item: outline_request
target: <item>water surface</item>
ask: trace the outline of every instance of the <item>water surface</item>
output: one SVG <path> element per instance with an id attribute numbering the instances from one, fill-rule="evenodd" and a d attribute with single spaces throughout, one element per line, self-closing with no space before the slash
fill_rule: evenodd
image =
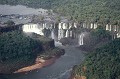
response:
<path id="1" fill-rule="evenodd" d="M 81 51 L 75 47 L 73 46 L 65 46 L 57 45 L 57 47 L 65 49 L 65 55 L 62 56 L 58 59 L 57 59 L 55 63 L 49 66 L 45 67 L 41 69 L 39 69 L 36 71 L 31 72 L 27 74 L 23 74 L 20 76 L 18 75 L 17 77 L 16 75 L 12 78 L 15 79 L 68 79 L 70 77 L 70 73 L 74 65 L 78 65 L 79 64 L 84 60 L 84 56 L 83 51 Z"/>
<path id="2" fill-rule="evenodd" d="M 23 15 L 34 14 L 46 14 L 46 12 L 47 10 L 41 8 L 37 9 L 31 8 L 21 5 L 12 6 L 10 5 L 0 5 L 0 14 L 6 15 L 17 14 Z"/>

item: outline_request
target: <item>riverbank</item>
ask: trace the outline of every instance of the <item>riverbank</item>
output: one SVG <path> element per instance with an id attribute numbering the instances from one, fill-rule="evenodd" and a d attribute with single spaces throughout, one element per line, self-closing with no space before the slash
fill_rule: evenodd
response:
<path id="1" fill-rule="evenodd" d="M 41 58 L 37 58 L 35 64 L 33 64 L 33 65 L 22 68 L 14 72 L 15 73 L 27 72 L 38 69 L 42 68 L 46 66 L 48 66 L 52 64 L 57 60 L 55 59 L 57 59 L 61 56 L 54 56 L 50 58 L 45 60 L 46 59 Z"/>

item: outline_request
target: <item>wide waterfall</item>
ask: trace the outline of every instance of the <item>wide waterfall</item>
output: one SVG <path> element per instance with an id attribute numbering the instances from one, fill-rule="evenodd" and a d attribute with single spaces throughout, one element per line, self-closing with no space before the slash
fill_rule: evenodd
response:
<path id="1" fill-rule="evenodd" d="M 41 30 L 43 30 L 42 26 L 39 25 L 39 24 L 29 23 L 31 24 L 26 24 L 22 26 L 23 33 L 24 32 L 28 33 L 31 32 L 41 35 L 44 35 L 43 31 Z"/>
<path id="2" fill-rule="evenodd" d="M 81 33 L 79 36 L 79 45 L 81 45 L 79 46 L 84 45 L 84 35 L 85 37 L 84 33 Z"/>

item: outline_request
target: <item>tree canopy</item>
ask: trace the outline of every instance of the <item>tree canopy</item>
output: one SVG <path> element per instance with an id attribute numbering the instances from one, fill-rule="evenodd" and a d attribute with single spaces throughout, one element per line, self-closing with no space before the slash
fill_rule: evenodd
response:
<path id="1" fill-rule="evenodd" d="M 7 60 L 11 59 L 15 57 L 18 58 L 24 56 L 29 56 L 27 57 L 34 55 L 35 53 L 40 51 L 41 49 L 41 45 L 39 41 L 35 40 L 31 39 L 33 38 L 27 37 L 20 32 L 16 31 L 12 32 L 10 32 L 1 34 L 0 37 L 0 61 L 3 62 Z"/>
<path id="2" fill-rule="evenodd" d="M 101 47 L 96 49 L 96 50 L 91 53 L 89 53 L 86 57 L 85 61 L 83 61 L 82 65 L 77 66 L 74 70 L 74 74 L 83 75 L 81 76 L 86 76 L 87 78 L 88 79 L 119 79 L 120 77 L 120 39 L 115 39 L 114 41 L 110 42 L 111 43 L 105 45 Z M 83 67 L 85 68 L 83 72 Z"/>

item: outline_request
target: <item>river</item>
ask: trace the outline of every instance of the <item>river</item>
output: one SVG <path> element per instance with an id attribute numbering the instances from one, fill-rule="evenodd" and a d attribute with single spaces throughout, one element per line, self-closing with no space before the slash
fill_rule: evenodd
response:
<path id="1" fill-rule="evenodd" d="M 74 46 L 63 46 L 59 43 L 56 42 L 55 44 L 56 46 L 57 47 L 65 49 L 65 55 L 62 56 L 58 59 L 57 59 L 55 63 L 49 66 L 33 71 L 26 74 L 15 74 L 11 76 L 9 78 L 11 77 L 11 79 L 68 79 L 70 77 L 70 73 L 74 65 L 79 65 L 84 59 L 84 53 L 85 52 L 81 51 Z M 44 10 L 42 9 L 34 9 L 28 8 L 24 6 L 19 5 L 15 6 L 5 5 L 0 5 L 0 14 L 8 15 L 9 14 L 26 14 L 24 13 L 29 14 L 27 13 L 31 14 L 32 12 L 36 12 L 35 14 L 39 13 L 40 10 Z"/>
<path id="2" fill-rule="evenodd" d="M 49 14 L 47 12 L 48 10 L 40 8 L 38 9 L 31 8 L 21 5 L 13 5 L 15 6 L 7 5 L 0 5 L 0 22 L 8 22 L 6 21 L 11 20 L 15 22 L 15 24 L 22 24 L 20 23 L 24 24 L 30 22 L 31 22 L 31 17 L 34 15 L 40 15 L 45 16 Z M 8 15 L 3 17 L 2 18 L 3 15 Z"/>
<path id="3" fill-rule="evenodd" d="M 79 65 L 84 59 L 84 53 L 85 52 L 81 51 L 74 46 L 62 46 L 62 45 L 57 43 L 56 46 L 57 47 L 65 49 L 65 55 L 62 56 L 58 59 L 57 59 L 55 63 L 49 66 L 45 67 L 44 68 L 33 71 L 26 74 L 22 74 L 20 75 L 21 74 L 17 74 L 13 76 L 12 75 L 12 79 L 68 79 L 70 77 L 70 73 L 74 65 Z"/>
<path id="4" fill-rule="evenodd" d="M 16 14 L 23 15 L 36 14 L 44 14 L 45 15 L 47 10 L 45 9 L 40 8 L 38 9 L 31 8 L 21 5 L 12 6 L 10 5 L 0 5 L 0 14 L 7 15 Z"/>

